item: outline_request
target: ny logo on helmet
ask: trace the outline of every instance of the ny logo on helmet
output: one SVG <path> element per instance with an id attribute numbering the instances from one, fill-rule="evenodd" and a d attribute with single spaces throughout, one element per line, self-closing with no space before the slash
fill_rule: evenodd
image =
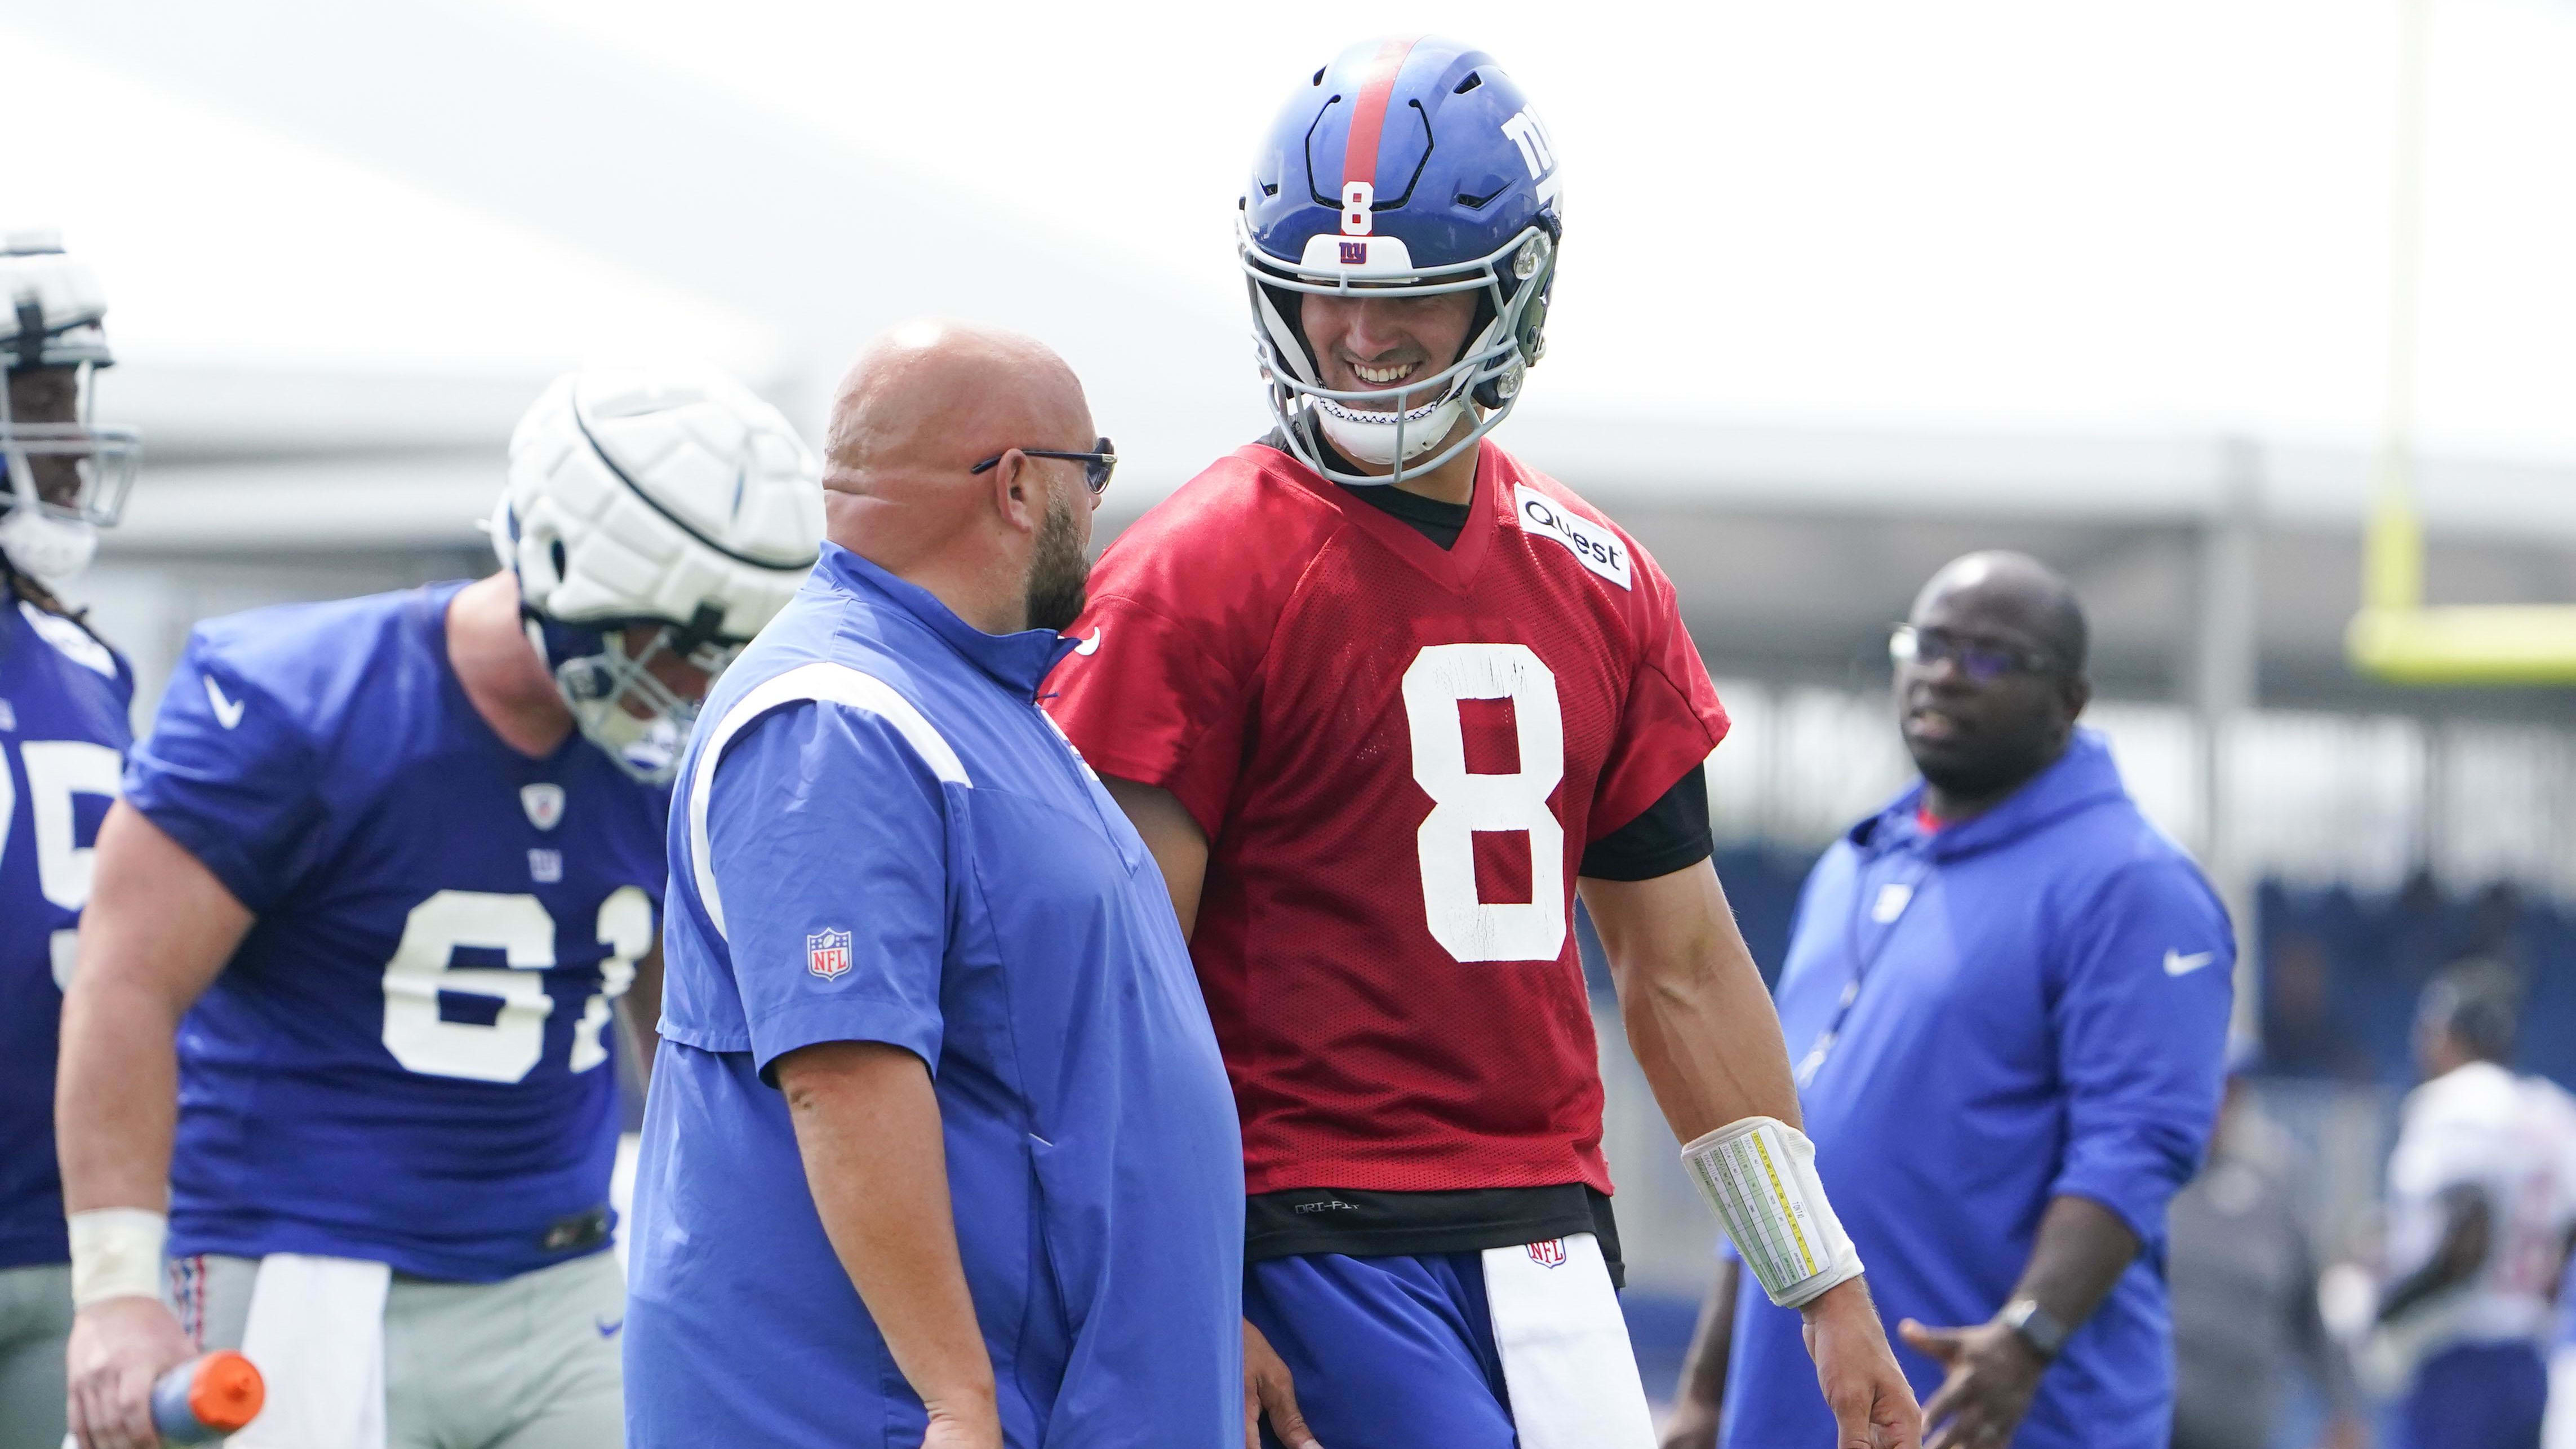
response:
<path id="1" fill-rule="evenodd" d="M 1501 124 L 1501 130 L 1518 148 L 1532 179 L 1538 179 L 1555 167 L 1556 161 L 1542 124 L 1531 109 L 1523 109 Z"/>

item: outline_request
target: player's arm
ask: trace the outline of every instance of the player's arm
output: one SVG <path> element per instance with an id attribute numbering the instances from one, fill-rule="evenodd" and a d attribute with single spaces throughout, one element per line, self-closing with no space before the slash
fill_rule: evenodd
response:
<path id="1" fill-rule="evenodd" d="M 1627 1036 L 1670 1127 L 1684 1143 L 1746 1117 L 1767 1116 L 1796 1127 L 1802 1118 L 1777 1015 L 1710 862 L 1704 859 L 1691 866 L 1643 881 L 1580 878 L 1577 886 L 1608 956 Z"/>
<path id="2" fill-rule="evenodd" d="M 774 1072 L 787 1101 L 811 1193 L 828 1237 L 903 1375 L 931 1413 L 930 1445 L 1001 1444 L 997 1431 L 980 1440 L 971 1436 L 997 1427 L 994 1375 L 964 1276 L 946 1172 L 940 1110 L 923 1060 L 905 1048 L 878 1042 L 840 1041 L 804 1047 L 778 1058 Z"/>
<path id="3" fill-rule="evenodd" d="M 1723 1394 L 1731 1357 L 1732 1330 L 1739 1276 L 1739 1261 L 1730 1254 L 1721 1258 L 1687 1349 L 1675 1393 L 1674 1407 L 1662 1430 L 1661 1449 L 1713 1449 L 1722 1418 Z"/>
<path id="4" fill-rule="evenodd" d="M 2437 1247 L 2425 1262 L 2390 1287 L 2379 1308 L 2376 1321 L 2385 1324 L 2398 1319 L 2444 1291 L 2471 1278 L 2486 1261 L 2493 1239 L 2493 1214 L 2486 1194 L 2475 1185 L 2463 1183 L 2444 1188 L 2437 1198 L 2445 1225 Z"/>
<path id="5" fill-rule="evenodd" d="M 1608 956 L 1630 1045 L 1673 1131 L 1685 1144 L 1747 1118 L 1768 1117 L 1794 1128 L 1800 1121 L 1795 1086 L 1776 1014 L 1709 860 L 1649 879 L 1626 881 L 1582 876 L 1577 886 Z M 1921 1417 L 1860 1277 L 1851 1277 L 1800 1305 L 1806 1339 L 1845 1445 L 1911 1446 L 1919 1441 Z"/>
<path id="6" fill-rule="evenodd" d="M 157 1296 L 177 1100 L 175 1034 L 182 1015 L 215 979 L 253 921 L 252 913 L 198 859 L 141 813 L 120 802 L 106 816 L 96 844 L 92 895 L 83 916 L 76 970 L 64 1001 L 56 1107 L 65 1207 L 73 1222 L 77 1315 L 68 1353 L 68 1416 L 87 1449 L 137 1449 L 157 1442 L 150 1425 L 148 1394 L 154 1378 L 192 1351 L 174 1318 Z"/>
<path id="7" fill-rule="evenodd" d="M 1167 886 L 1184 938 L 1192 934 L 1210 852 L 1210 843 L 1204 830 L 1171 790 L 1105 775 L 1101 782 L 1124 811 L 1155 858 Z"/>

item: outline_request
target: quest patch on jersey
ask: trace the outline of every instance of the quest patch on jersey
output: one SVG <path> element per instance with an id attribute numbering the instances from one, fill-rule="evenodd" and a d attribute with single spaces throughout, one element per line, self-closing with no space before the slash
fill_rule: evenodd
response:
<path id="1" fill-rule="evenodd" d="M 827 930 L 807 936 L 810 974 L 827 981 L 838 979 L 851 969 L 851 952 L 852 936 L 849 931 Z"/>
<path id="2" fill-rule="evenodd" d="M 1606 528 L 1563 507 L 1544 494 L 1522 484 L 1516 487 L 1516 512 L 1524 531 L 1556 541 L 1569 549 L 1586 568 L 1623 589 L 1633 589 L 1633 573 L 1627 549 L 1618 536 Z"/>

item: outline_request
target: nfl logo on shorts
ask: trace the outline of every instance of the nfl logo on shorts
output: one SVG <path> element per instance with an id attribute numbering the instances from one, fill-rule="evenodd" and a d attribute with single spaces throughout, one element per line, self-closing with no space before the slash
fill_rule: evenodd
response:
<path id="1" fill-rule="evenodd" d="M 808 935 L 809 973 L 826 981 L 840 978 L 851 969 L 850 950 L 852 938 L 850 932 L 828 930 Z"/>
<path id="2" fill-rule="evenodd" d="M 1526 1251 L 1534 1262 L 1551 1269 L 1561 1266 L 1567 1261 L 1567 1253 L 1562 1239 L 1550 1239 L 1526 1245 Z"/>

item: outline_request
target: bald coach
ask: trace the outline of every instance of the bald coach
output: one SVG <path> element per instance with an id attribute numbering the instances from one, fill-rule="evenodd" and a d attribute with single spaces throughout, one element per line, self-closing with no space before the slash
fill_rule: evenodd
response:
<path id="1" fill-rule="evenodd" d="M 1116 461 L 1067 365 L 1032 339 L 950 322 L 902 326 L 868 347 L 838 389 L 825 446 L 829 541 L 806 587 L 739 660 L 705 706 L 675 787 L 663 1037 L 646 1113 L 626 1336 L 631 1446 L 875 1443 L 948 1446 L 1220 1445 L 1242 1434 L 1239 1308 L 1244 1191 L 1234 1106 L 1183 939 L 1152 856 L 1034 698 L 1082 604 L 1091 513 Z"/>

